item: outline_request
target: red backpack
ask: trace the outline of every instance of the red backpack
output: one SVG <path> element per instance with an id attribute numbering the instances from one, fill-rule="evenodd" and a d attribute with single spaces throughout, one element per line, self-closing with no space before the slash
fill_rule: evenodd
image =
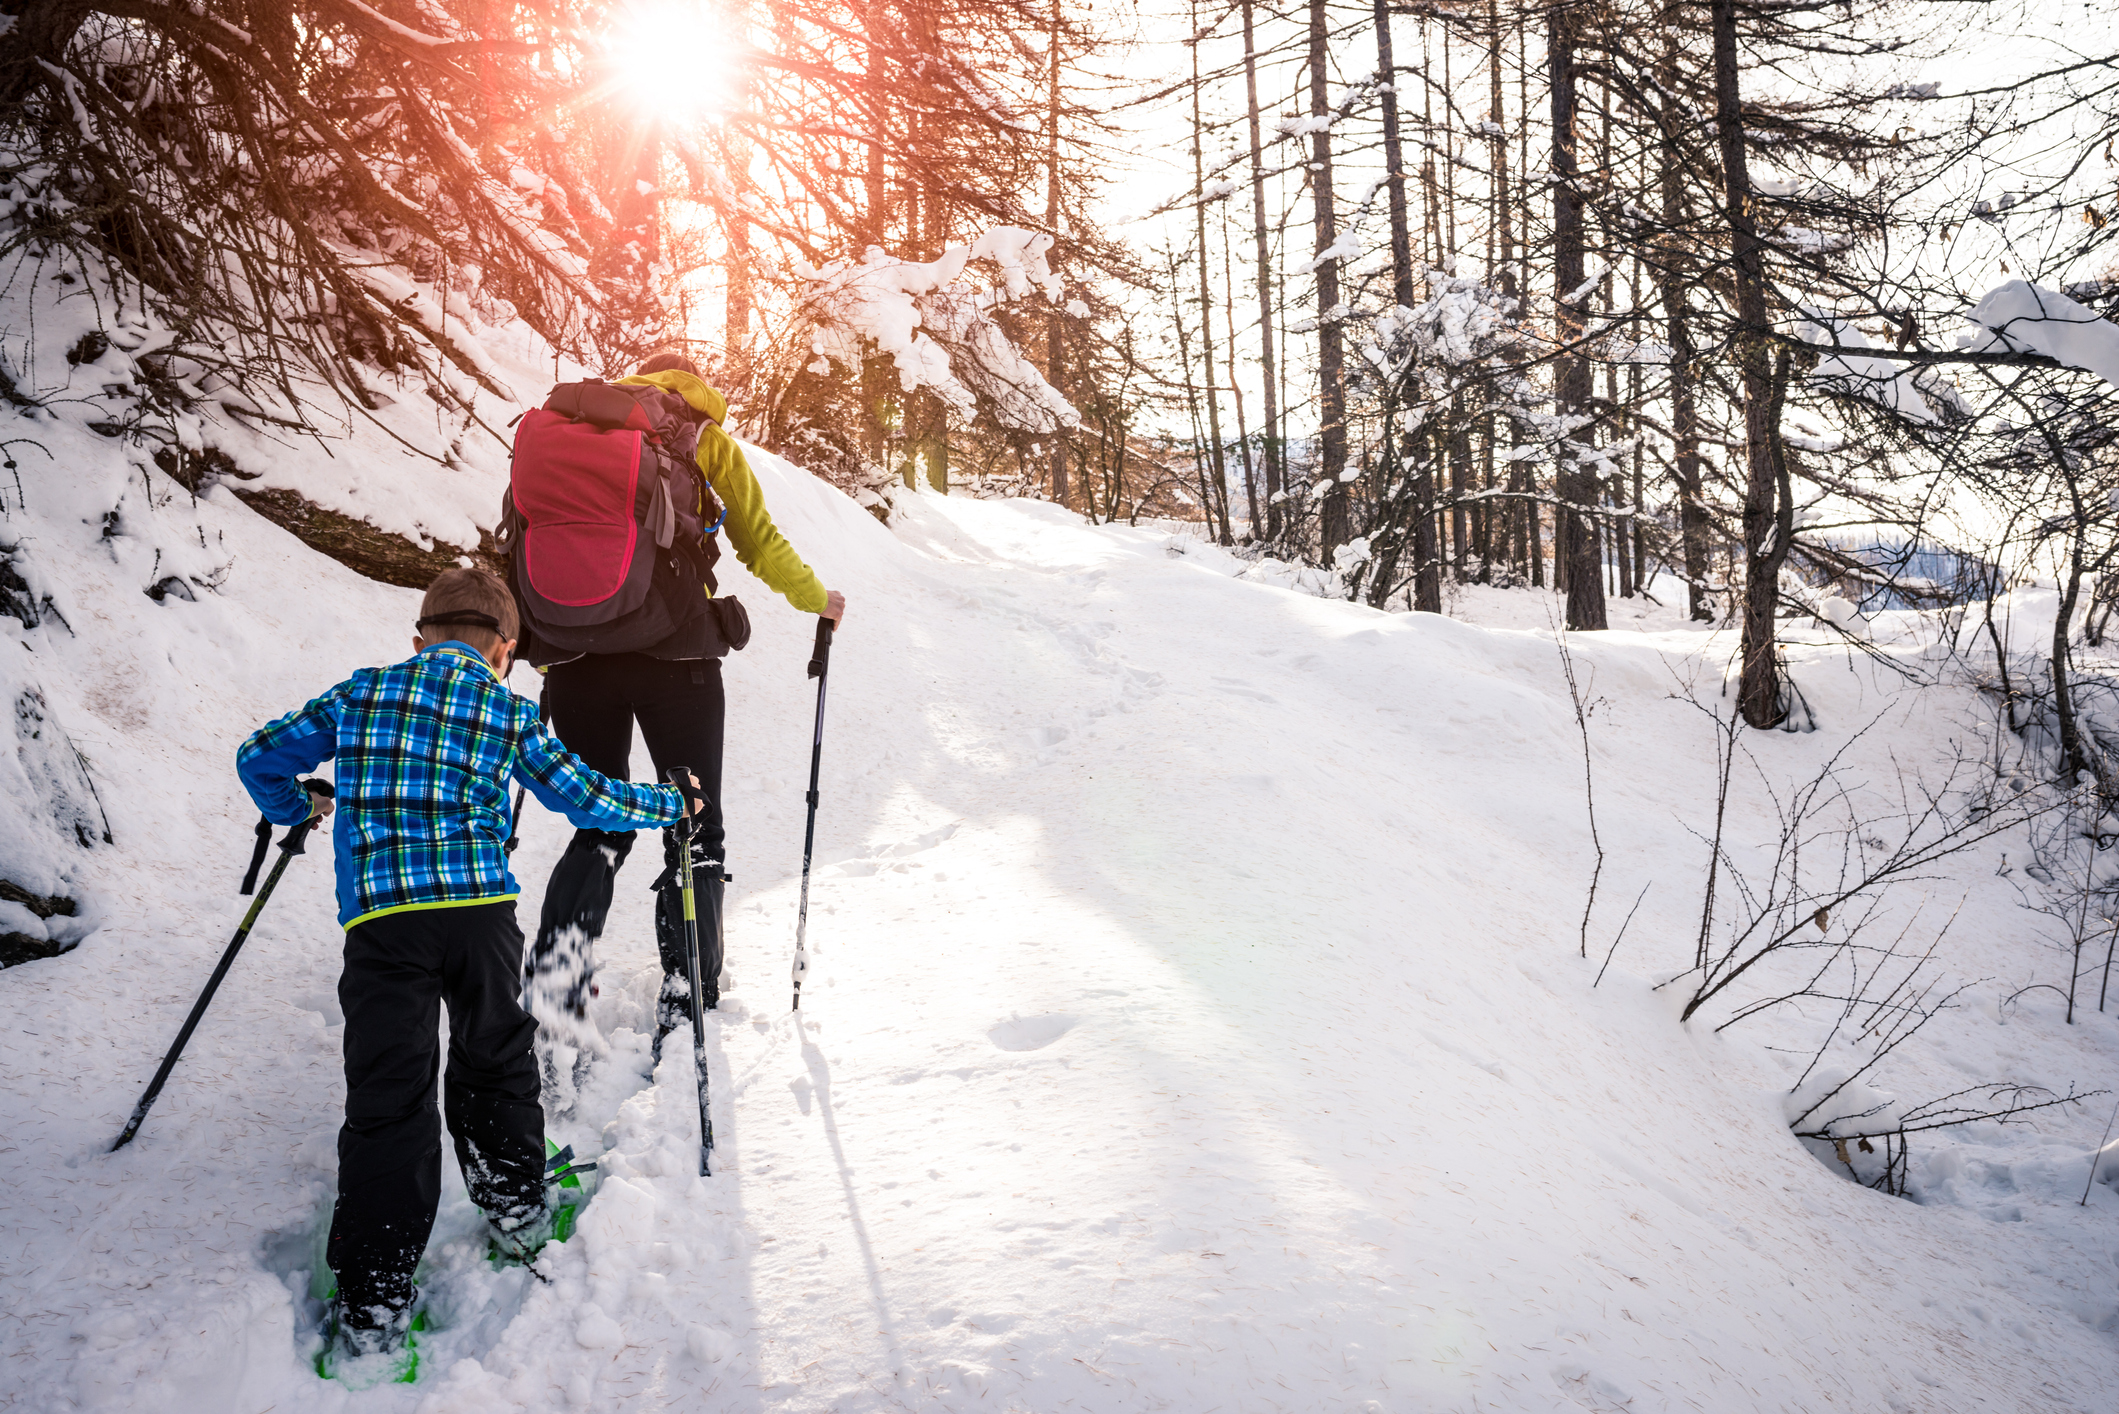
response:
<path id="1" fill-rule="evenodd" d="M 594 380 L 556 385 L 542 407 L 525 414 L 517 431 L 499 538 L 523 622 L 519 655 L 538 667 L 588 654 L 641 653 L 672 660 L 717 656 L 741 644 L 730 620 L 743 614 L 733 600 L 709 602 L 719 550 L 715 535 L 726 514 L 696 465 L 697 442 L 707 419 L 680 396 L 645 385 L 615 385 Z"/>

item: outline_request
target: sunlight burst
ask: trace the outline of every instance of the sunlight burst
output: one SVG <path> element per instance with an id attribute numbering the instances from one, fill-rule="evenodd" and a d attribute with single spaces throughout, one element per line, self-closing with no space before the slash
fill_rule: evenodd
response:
<path id="1" fill-rule="evenodd" d="M 736 100 L 737 52 L 743 44 L 741 32 L 731 29 L 724 19 L 696 0 L 653 0 L 628 6 L 616 23 L 608 52 L 613 70 L 614 97 L 648 116 L 668 120 L 695 120 L 725 114 Z"/>

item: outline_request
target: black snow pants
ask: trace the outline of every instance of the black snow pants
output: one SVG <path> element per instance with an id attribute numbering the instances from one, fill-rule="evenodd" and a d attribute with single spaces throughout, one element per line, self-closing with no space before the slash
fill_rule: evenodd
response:
<path id="1" fill-rule="evenodd" d="M 456 1154 L 472 1200 L 492 1218 L 533 1218 L 543 1205 L 544 1140 L 533 1022 L 518 1002 L 523 938 L 510 901 L 400 912 L 358 924 L 347 932 L 339 997 L 345 1020 L 346 1117 L 339 1136 L 339 1189 L 327 1249 L 349 1326 L 374 1328 L 394 1322 L 413 1300 L 413 1272 L 428 1240 L 438 1205 L 441 1173 L 440 1122 L 435 1103 L 441 1005 L 449 1009 L 450 1039 L 442 1089 Z"/>
<path id="2" fill-rule="evenodd" d="M 600 774 L 630 780 L 633 725 L 637 720 L 657 781 L 666 781 L 670 767 L 692 767 L 707 799 L 692 846 L 695 865 L 723 859 L 724 829 L 720 802 L 725 704 L 719 659 L 668 661 L 637 654 L 587 655 L 549 668 L 544 689 L 552 730 L 564 746 Z M 577 830 L 548 881 L 530 968 L 534 972 L 554 950 L 556 934 L 570 926 L 580 930 L 572 945 L 583 948 L 603 933 L 617 874 L 633 845 L 633 833 Z M 656 934 L 664 980 L 657 1012 L 660 1031 L 688 1016 L 689 990 L 681 944 L 681 903 L 675 883 L 676 839 L 663 831 L 664 872 L 670 881 L 656 892 Z M 716 1005 L 723 956 L 718 928 L 700 927 L 703 1006 Z M 578 980 L 583 996 L 569 999 L 577 1011 L 586 1006 L 589 980 L 585 966 Z M 720 870 L 703 871 L 697 882 L 704 895 L 710 873 L 717 891 Z M 707 899 L 701 898 L 702 926 L 709 915 Z"/>

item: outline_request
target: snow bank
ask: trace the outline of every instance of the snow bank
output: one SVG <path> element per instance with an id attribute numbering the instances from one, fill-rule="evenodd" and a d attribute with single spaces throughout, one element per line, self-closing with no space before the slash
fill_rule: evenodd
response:
<path id="1" fill-rule="evenodd" d="M 367 410 L 343 409 L 327 388 L 307 387 L 312 407 L 261 406 L 224 375 L 175 350 L 178 335 L 146 310 L 112 302 L 105 273 L 57 258 L 39 259 L 24 244 L 0 260 L 0 286 L 7 318 L 0 322 L 0 375 L 49 411 L 11 424 L 7 454 L 25 479 L 83 461 L 154 466 L 155 458 L 220 452 L 229 478 L 250 492 L 285 491 L 430 549 L 439 544 L 474 550 L 496 522 L 508 463 L 507 424 L 559 379 L 586 376 L 568 361 L 562 368 L 541 338 L 521 322 L 484 323 L 462 289 L 445 292 L 382 260 L 359 272 L 367 283 L 451 342 L 497 391 L 490 391 L 446 364 L 436 371 L 453 401 L 439 401 L 416 372 L 362 371 Z M 46 433 L 84 448 L 62 464 Z M 306 420 L 326 434 L 323 442 L 289 426 Z M 161 384 L 191 404 L 176 407 L 159 394 Z M 99 427 L 103 435 L 73 440 Z"/>

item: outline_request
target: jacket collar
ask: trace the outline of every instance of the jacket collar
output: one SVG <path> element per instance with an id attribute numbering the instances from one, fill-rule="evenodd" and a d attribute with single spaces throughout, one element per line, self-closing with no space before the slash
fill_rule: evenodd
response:
<path id="1" fill-rule="evenodd" d="M 460 640 L 453 639 L 427 646 L 419 656 L 445 655 L 467 660 L 485 673 L 487 677 L 497 680 L 492 668 L 483 655 L 470 645 Z"/>

